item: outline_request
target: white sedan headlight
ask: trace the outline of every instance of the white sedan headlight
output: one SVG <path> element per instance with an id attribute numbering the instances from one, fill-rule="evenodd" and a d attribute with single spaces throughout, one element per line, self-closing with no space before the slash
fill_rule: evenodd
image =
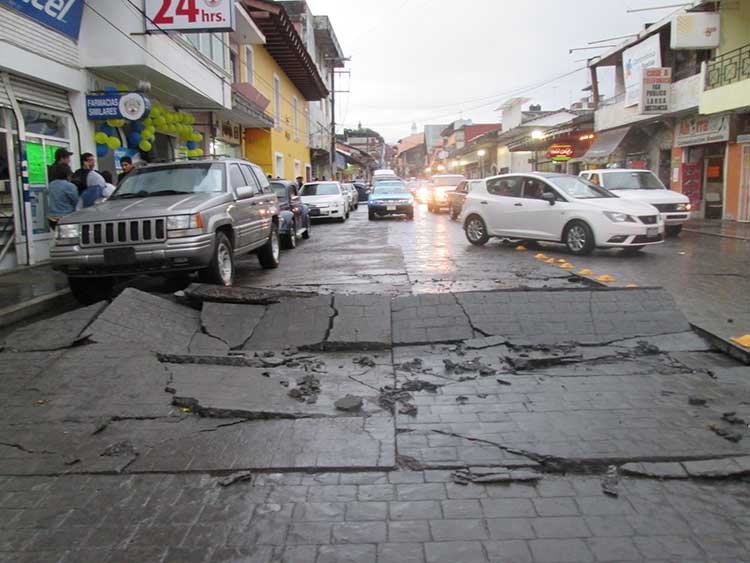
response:
<path id="1" fill-rule="evenodd" d="M 81 228 L 80 224 L 64 224 L 58 226 L 57 231 L 57 240 L 76 240 L 80 238 Z"/>
<path id="2" fill-rule="evenodd" d="M 625 213 L 617 212 L 604 211 L 603 213 L 607 218 L 616 223 L 629 222 L 636 222 L 633 217 Z"/>

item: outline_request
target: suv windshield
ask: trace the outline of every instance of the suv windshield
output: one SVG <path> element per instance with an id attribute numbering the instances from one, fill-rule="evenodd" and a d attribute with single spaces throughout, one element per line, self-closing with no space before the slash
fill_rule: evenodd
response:
<path id="1" fill-rule="evenodd" d="M 433 186 L 455 186 L 466 178 L 462 175 L 453 175 L 449 176 L 441 176 L 433 178 Z"/>
<path id="2" fill-rule="evenodd" d="M 381 182 L 374 188 L 373 195 L 390 194 L 402 194 L 406 195 L 409 193 L 407 188 L 403 184 L 396 182 Z"/>
<path id="3" fill-rule="evenodd" d="M 166 195 L 202 193 L 220 193 L 225 191 L 225 165 L 218 163 L 199 163 L 164 166 L 140 168 L 128 174 L 110 199 L 159 196 Z"/>
<path id="4" fill-rule="evenodd" d="M 338 184 L 331 182 L 326 183 L 316 183 L 306 184 L 301 188 L 300 195 L 305 196 L 339 195 L 340 193 Z"/>
<path id="5" fill-rule="evenodd" d="M 555 176 L 546 179 L 561 190 L 567 195 L 573 198 L 578 199 L 611 198 L 615 196 L 609 193 L 604 189 L 584 179 L 573 176 Z"/>
<path id="6" fill-rule="evenodd" d="M 287 194 L 286 189 L 284 185 L 273 182 L 270 185 L 277 198 L 286 200 Z"/>
<path id="7" fill-rule="evenodd" d="M 620 172 L 609 172 L 601 174 L 605 188 L 611 190 L 644 189 L 666 189 L 655 175 L 650 171 L 636 172 L 626 171 Z"/>

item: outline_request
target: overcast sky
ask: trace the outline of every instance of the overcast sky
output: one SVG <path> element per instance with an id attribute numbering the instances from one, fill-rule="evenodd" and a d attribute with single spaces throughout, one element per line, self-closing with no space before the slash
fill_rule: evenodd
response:
<path id="1" fill-rule="evenodd" d="M 352 91 L 348 94 L 337 94 L 337 123 L 354 128 L 359 122 L 380 132 L 390 141 L 409 135 L 412 122 L 416 122 L 420 132 L 425 123 L 447 123 L 462 117 L 478 123 L 499 121 L 499 113 L 494 110 L 507 98 L 522 94 L 549 109 L 567 106 L 585 95 L 581 90 L 587 83 L 587 71 L 582 70 L 569 77 L 520 94 L 516 91 L 585 66 L 585 59 L 604 50 L 579 51 L 569 54 L 569 48 L 588 47 L 587 43 L 640 31 L 646 22 L 656 21 L 670 13 L 673 8 L 627 14 L 626 10 L 677 4 L 672 0 L 577 0 L 565 2 L 557 0 L 307 0 L 313 13 L 330 17 L 345 55 L 352 58 L 347 67 L 351 72 L 350 80 L 342 76 L 337 86 Z"/>

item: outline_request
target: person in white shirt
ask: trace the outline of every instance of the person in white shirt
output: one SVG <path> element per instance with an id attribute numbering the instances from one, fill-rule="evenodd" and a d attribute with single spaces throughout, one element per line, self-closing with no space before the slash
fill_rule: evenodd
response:
<path id="1" fill-rule="evenodd" d="M 103 194 L 104 198 L 109 198 L 116 189 L 116 186 L 112 184 L 113 178 L 112 174 L 108 171 L 102 171 L 101 174 L 105 182 L 105 186 L 103 190 Z"/>

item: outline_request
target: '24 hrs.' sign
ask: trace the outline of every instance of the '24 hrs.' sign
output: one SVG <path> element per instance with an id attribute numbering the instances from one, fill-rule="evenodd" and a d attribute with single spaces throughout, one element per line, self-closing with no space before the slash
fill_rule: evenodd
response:
<path id="1" fill-rule="evenodd" d="M 234 31 L 234 0 L 145 0 L 146 30 L 153 31 L 159 31 L 203 32 Z"/>

